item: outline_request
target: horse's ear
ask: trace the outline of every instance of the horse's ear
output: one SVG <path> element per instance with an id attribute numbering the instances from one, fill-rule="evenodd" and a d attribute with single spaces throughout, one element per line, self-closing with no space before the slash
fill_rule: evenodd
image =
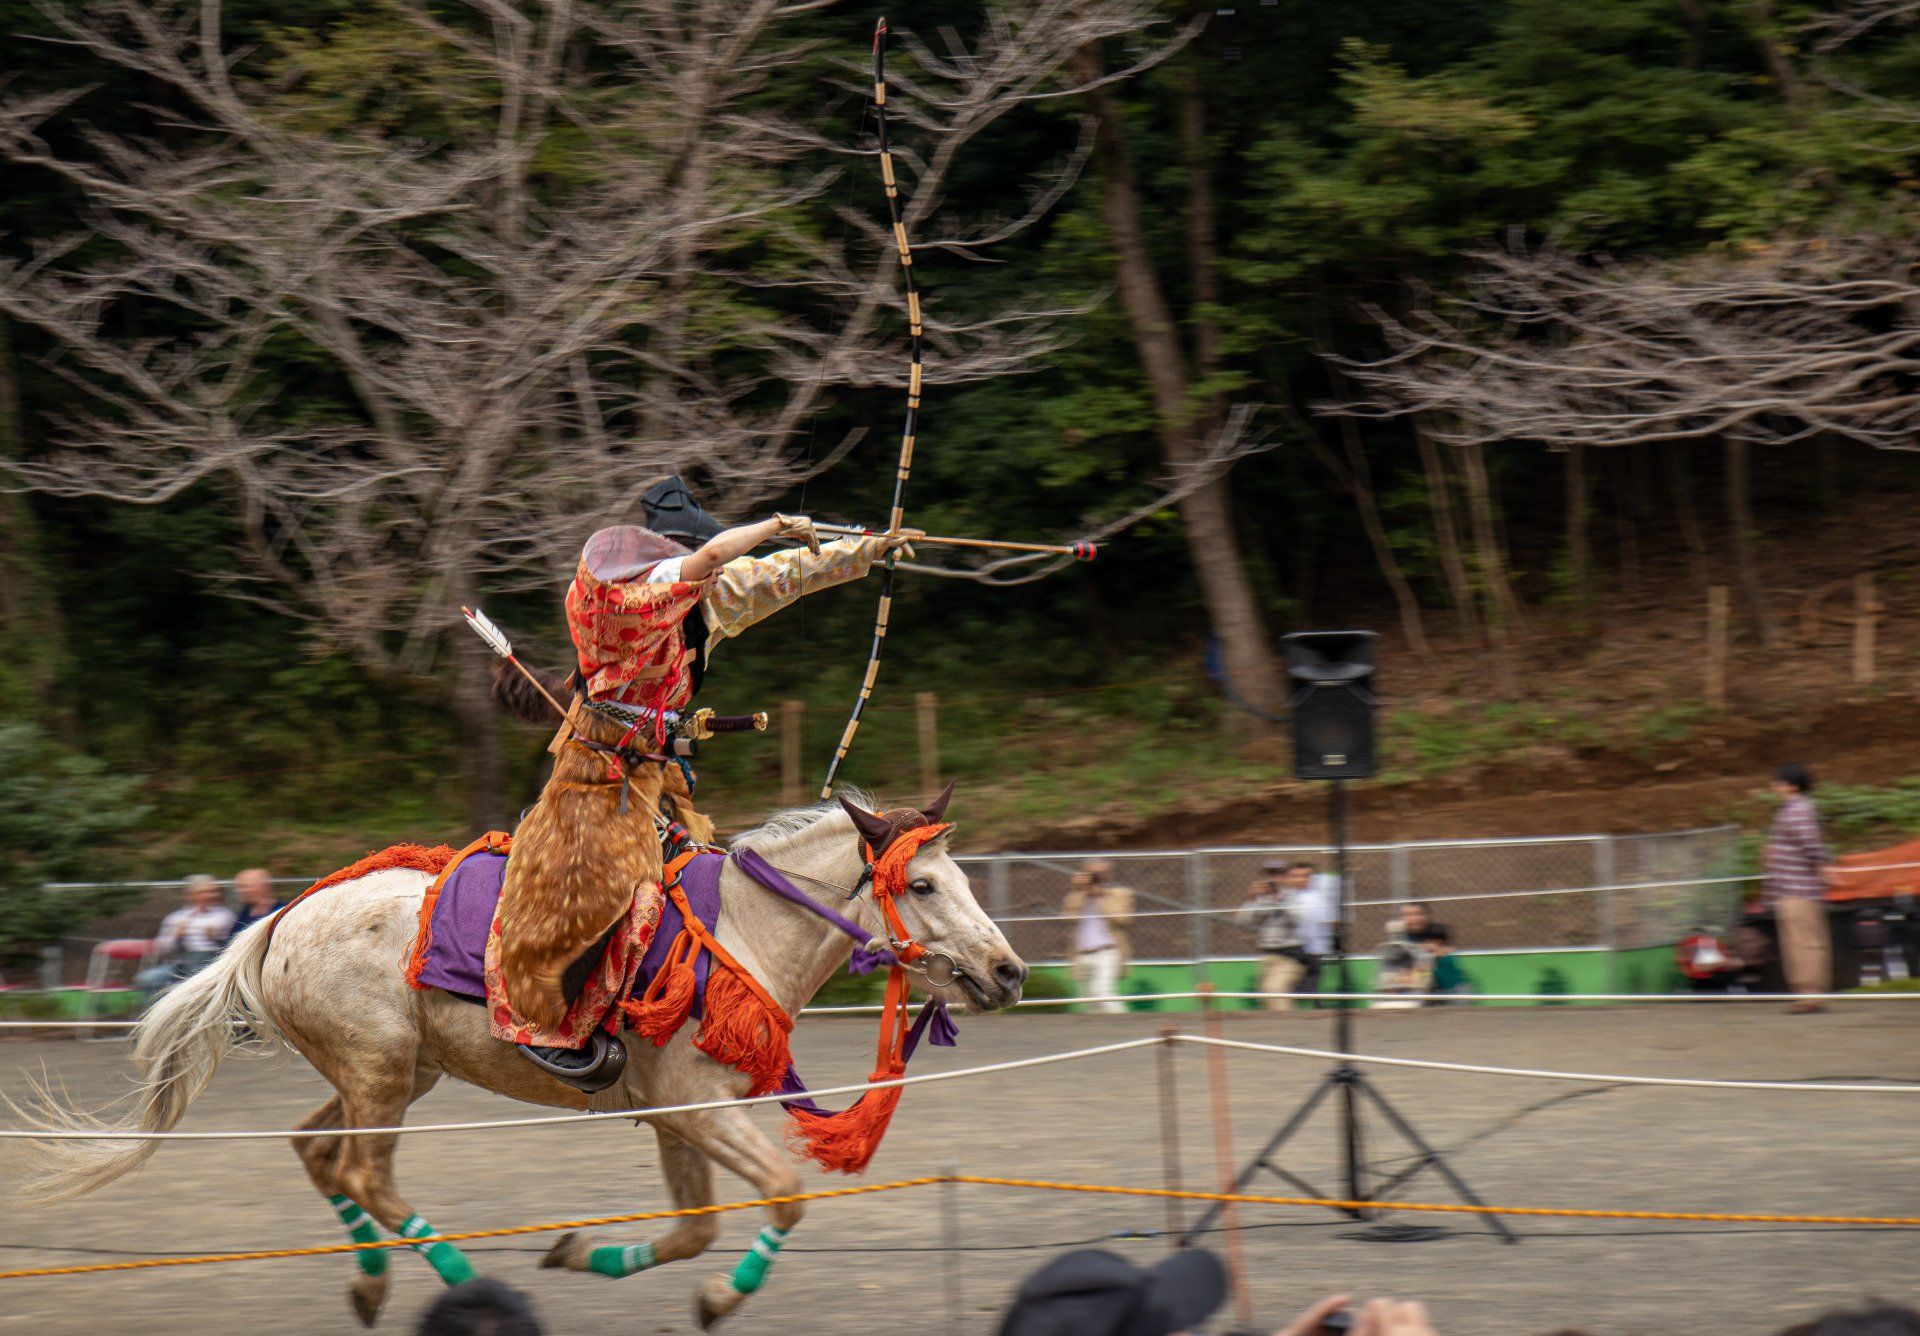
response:
<path id="1" fill-rule="evenodd" d="M 891 841 L 895 833 L 894 825 L 883 816 L 865 810 L 845 797 L 840 795 L 838 801 L 851 818 L 856 829 L 866 841 L 877 857 Z"/>
<path id="2" fill-rule="evenodd" d="M 955 791 L 955 783 L 951 781 L 948 784 L 929 806 L 922 810 L 921 814 L 928 825 L 939 824 L 942 820 Z"/>

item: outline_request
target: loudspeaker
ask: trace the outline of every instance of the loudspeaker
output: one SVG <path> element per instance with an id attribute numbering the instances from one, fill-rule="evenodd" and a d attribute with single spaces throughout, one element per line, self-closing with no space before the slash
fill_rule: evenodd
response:
<path id="1" fill-rule="evenodd" d="M 1361 779 L 1378 773 L 1375 727 L 1375 683 L 1376 633 L 1367 631 L 1296 632 L 1283 637 L 1288 675 L 1297 684 L 1290 703 L 1295 745 L 1295 776 L 1302 779 Z"/>

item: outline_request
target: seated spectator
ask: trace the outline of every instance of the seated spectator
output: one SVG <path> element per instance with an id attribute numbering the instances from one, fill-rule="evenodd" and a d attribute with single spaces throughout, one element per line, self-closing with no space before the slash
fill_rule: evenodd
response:
<path id="1" fill-rule="evenodd" d="M 423 1315 L 417 1329 L 418 1336 L 540 1336 L 542 1328 L 528 1300 L 517 1291 L 497 1280 L 483 1277 L 465 1282 L 446 1290 Z"/>
<path id="2" fill-rule="evenodd" d="M 1708 925 L 1699 925 L 1675 945 L 1675 962 L 1695 993 L 1718 993 L 1728 991 L 1743 965 L 1723 939 L 1718 928 Z"/>
<path id="3" fill-rule="evenodd" d="M 211 876 L 197 875 L 187 878 L 184 891 L 185 905 L 164 917 L 154 945 L 158 963 L 140 973 L 134 982 L 151 997 L 166 987 L 198 972 L 212 962 L 224 947 L 234 921 L 234 913 L 222 904 L 219 883 Z"/>
<path id="4" fill-rule="evenodd" d="M 1434 921 L 1424 902 L 1410 901 L 1403 906 L 1399 917 L 1388 924 L 1389 940 L 1405 947 L 1414 957 L 1411 992 L 1469 994 L 1472 986 L 1454 953 L 1450 930 L 1445 924 Z M 1441 999 L 1430 999 L 1426 1005 L 1442 1005 Z"/>
<path id="5" fill-rule="evenodd" d="M 1228 1292 L 1225 1268 L 1212 1254 L 1200 1249 L 1180 1250 L 1151 1268 L 1142 1268 L 1109 1251 L 1091 1249 L 1068 1253 L 1045 1264 L 1022 1283 L 999 1328 L 1000 1336 L 1167 1336 L 1196 1330 L 1223 1302 Z"/>
<path id="6" fill-rule="evenodd" d="M 1380 994 L 1409 995 L 1403 1000 L 1397 996 L 1374 1001 L 1371 1006 L 1382 1009 L 1405 1009 L 1417 1007 L 1421 1003 L 1412 995 L 1427 992 L 1427 972 L 1414 949 L 1403 941 L 1391 940 L 1381 945 L 1377 953 L 1377 972 L 1373 991 Z"/>
<path id="7" fill-rule="evenodd" d="M 245 870 L 235 875 L 234 887 L 240 907 L 227 938 L 229 942 L 250 926 L 274 913 L 284 905 L 275 895 L 270 875 L 265 871 L 257 868 Z"/>

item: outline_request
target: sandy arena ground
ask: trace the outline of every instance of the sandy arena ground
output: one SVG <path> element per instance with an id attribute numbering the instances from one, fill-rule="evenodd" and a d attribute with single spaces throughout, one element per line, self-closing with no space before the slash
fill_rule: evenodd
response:
<path id="1" fill-rule="evenodd" d="M 1259 1329 L 1270 1332 L 1312 1298 L 1333 1291 L 1427 1298 L 1443 1336 L 1540 1336 L 1572 1325 L 1592 1334 L 1759 1333 L 1865 1295 L 1920 1303 L 1920 1232 L 1561 1220 L 1515 1222 L 1525 1242 L 1503 1247 L 1465 1217 L 1419 1218 L 1449 1226 L 1441 1240 L 1390 1244 L 1350 1239 L 1351 1222 L 1306 1208 L 1254 1207 L 1246 1214 L 1245 1256 Z M 1493 1204 L 1882 1215 L 1920 1211 L 1920 1106 L 1914 1097 L 1587 1087 L 1505 1078 L 1376 1069 L 1379 1084 Z M 1023 1274 L 1071 1244 L 1103 1244 L 1144 1262 L 1163 1255 L 1164 1202 L 961 1186 L 817 1203 L 762 1290 L 726 1328 L 741 1335 L 803 1331 L 992 1333 L 998 1308 Z M 1384 1054 L 1619 1073 L 1776 1079 L 1920 1080 L 1920 1002 L 1856 1003 L 1824 1016 L 1787 1017 L 1771 1004 L 1707 1004 L 1615 1009 L 1464 1009 L 1364 1016 L 1362 1046 Z M 1154 1050 L 910 1090 L 870 1181 L 928 1174 L 949 1161 L 964 1172 L 1153 1186 L 1162 1181 Z M 168 1145 L 141 1172 L 83 1201 L 34 1213 L 0 1201 L 0 1269 L 104 1260 L 86 1249 L 199 1252 L 336 1242 L 334 1222 L 281 1142 Z M 413 1138 L 402 1144 L 400 1185 L 423 1216 L 452 1231 L 667 1207 L 648 1133 L 620 1125 Z M 346 1332 L 358 1329 L 344 1303 L 351 1260 L 333 1257 L 0 1282 L 0 1333 Z M 689 1298 L 697 1282 L 738 1254 L 683 1263 L 619 1281 L 534 1268 L 549 1235 L 470 1247 L 479 1268 L 527 1290 L 553 1333 L 690 1331 Z M 1037 1055 L 1155 1033 L 1162 1016 L 1022 1016 L 962 1019 L 963 1047 L 922 1057 L 916 1071 Z M 322 1082 L 299 1060 L 233 1059 L 186 1119 L 185 1129 L 285 1127 L 322 1098 Z M 1324 1069 L 1315 1061 L 1236 1053 L 1229 1057 L 1236 1156 L 1251 1154 Z M 0 1087 L 15 1095 L 43 1065 L 85 1101 L 110 1097 L 127 1071 L 123 1044 L 0 1043 Z M 798 1032 L 801 1064 L 816 1085 L 860 1079 L 871 1061 L 871 1021 L 813 1020 Z M 1213 1176 L 1204 1052 L 1179 1049 L 1181 1132 L 1188 1185 Z M 531 1111 L 466 1087 L 444 1084 L 414 1109 L 416 1121 L 483 1120 Z M 422 1261 L 400 1254 L 383 1329 L 407 1331 L 438 1285 Z M 1232 1016 L 1229 1035 L 1322 1045 L 1324 1016 Z M 1287 1161 L 1319 1186 L 1334 1188 L 1332 1120 L 1321 1116 Z M 942 1255 L 941 1192 L 956 1192 L 963 1254 Z M 730 1215 L 722 1244 L 739 1249 L 759 1221 Z M 0 1146 L 0 1184 L 18 1171 L 17 1142 Z M 608 1230 L 609 1242 L 654 1237 L 661 1225 Z M 1428 1175 L 1408 1199 L 1451 1200 Z M 722 1176 L 728 1199 L 753 1195 Z"/>

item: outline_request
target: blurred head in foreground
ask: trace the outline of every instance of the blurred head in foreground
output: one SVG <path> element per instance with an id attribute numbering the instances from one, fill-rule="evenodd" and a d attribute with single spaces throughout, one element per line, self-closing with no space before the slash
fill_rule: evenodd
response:
<path id="1" fill-rule="evenodd" d="M 1104 1249 L 1071 1252 L 1044 1265 L 1022 1284 L 999 1329 L 1000 1336 L 1166 1336 L 1194 1329 L 1218 1308 L 1227 1294 L 1227 1278 L 1219 1259 L 1202 1250 L 1180 1251 L 1152 1268 L 1142 1268 Z"/>
<path id="2" fill-rule="evenodd" d="M 418 1336 L 539 1336 L 542 1330 L 528 1299 L 499 1280 L 480 1278 L 450 1288 L 424 1313 L 417 1328 Z"/>

